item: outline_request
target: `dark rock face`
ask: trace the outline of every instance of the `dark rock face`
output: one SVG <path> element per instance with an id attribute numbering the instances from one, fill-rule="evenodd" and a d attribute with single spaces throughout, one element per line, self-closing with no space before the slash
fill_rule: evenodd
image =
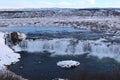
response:
<path id="1" fill-rule="evenodd" d="M 17 32 L 12 32 L 11 35 L 11 40 L 14 45 L 15 45 L 21 41 L 19 38 L 19 36 Z"/>
<path id="2" fill-rule="evenodd" d="M 24 33 L 16 32 L 12 32 L 10 33 L 6 33 L 5 36 L 5 44 L 7 44 L 9 46 L 16 45 L 20 43 L 20 42 L 26 38 L 26 35 Z"/>

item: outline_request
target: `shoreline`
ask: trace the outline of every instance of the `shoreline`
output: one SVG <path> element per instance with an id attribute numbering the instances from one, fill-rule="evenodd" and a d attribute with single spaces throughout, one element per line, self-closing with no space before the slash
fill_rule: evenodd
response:
<path id="1" fill-rule="evenodd" d="M 22 76 L 20 76 L 11 71 L 7 69 L 2 69 L 4 70 L 0 70 L 0 80 L 29 80 L 27 79 L 22 78 Z"/>
<path id="2" fill-rule="evenodd" d="M 5 44 L 4 35 L 4 33 L 0 32 L 0 41 L 1 39 L 0 44 L 0 50 L 3 52 L 0 52 L 0 80 L 10 80 L 8 79 L 17 80 L 26 80 L 24 79 L 20 76 L 19 76 L 12 72 L 7 69 L 7 66 L 13 64 L 14 64 L 19 61 L 20 55 L 21 54 L 16 53 Z"/>

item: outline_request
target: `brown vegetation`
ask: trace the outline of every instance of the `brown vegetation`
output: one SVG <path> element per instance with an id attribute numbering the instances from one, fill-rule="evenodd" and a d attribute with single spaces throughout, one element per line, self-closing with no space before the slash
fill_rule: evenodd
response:
<path id="1" fill-rule="evenodd" d="M 0 80 L 27 80 L 25 79 L 24 79 L 20 76 L 17 75 L 12 72 L 5 70 L 0 70 Z"/>

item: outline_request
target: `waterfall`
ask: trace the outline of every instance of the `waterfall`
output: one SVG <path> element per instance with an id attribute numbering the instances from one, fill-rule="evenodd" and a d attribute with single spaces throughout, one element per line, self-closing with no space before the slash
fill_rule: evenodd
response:
<path id="1" fill-rule="evenodd" d="M 104 57 L 118 57 L 118 56 L 120 53 L 120 44 L 116 43 L 106 42 L 104 42 L 100 40 L 85 40 L 69 39 L 64 38 L 60 39 L 53 39 L 49 40 L 45 39 L 38 39 L 34 40 L 30 39 L 29 40 L 25 40 L 20 43 L 20 47 L 21 47 L 23 51 L 34 52 L 40 52 L 47 51 L 53 53 L 55 55 L 79 55 L 83 54 L 88 53 L 93 56 L 93 55 L 98 56 L 101 58 Z"/>

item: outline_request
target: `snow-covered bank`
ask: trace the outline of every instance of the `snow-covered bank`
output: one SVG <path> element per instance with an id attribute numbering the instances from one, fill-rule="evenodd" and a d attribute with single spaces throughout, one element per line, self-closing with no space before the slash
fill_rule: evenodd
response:
<path id="1" fill-rule="evenodd" d="M 10 65 L 12 63 L 19 61 L 20 55 L 16 53 L 13 53 L 15 52 L 11 49 L 6 45 L 5 46 L 4 33 L 0 32 L 0 69 L 5 69 L 6 68 L 5 65 Z"/>

